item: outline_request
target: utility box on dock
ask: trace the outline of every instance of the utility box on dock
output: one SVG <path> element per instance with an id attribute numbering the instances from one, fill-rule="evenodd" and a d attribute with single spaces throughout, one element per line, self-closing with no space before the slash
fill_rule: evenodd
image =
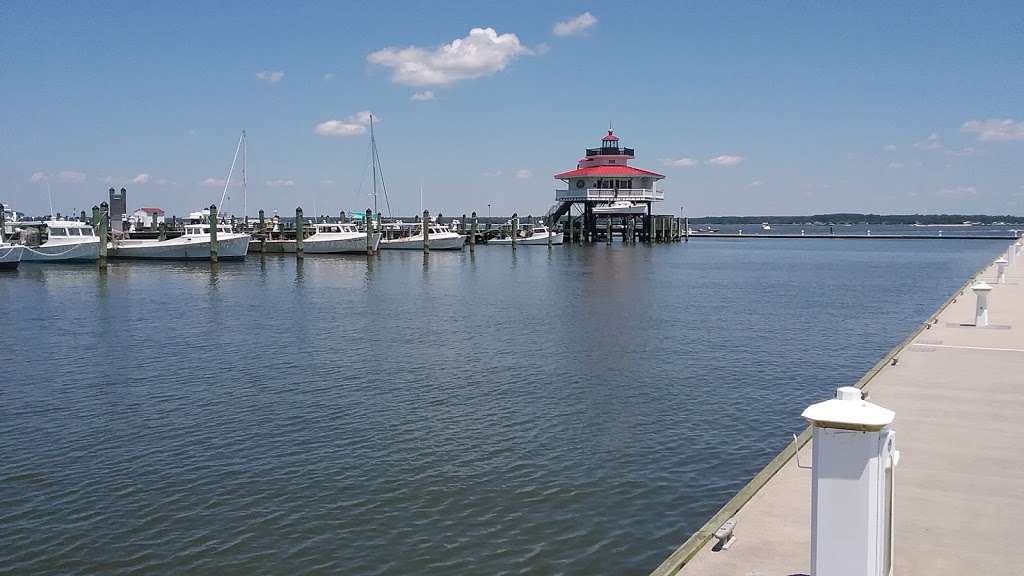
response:
<path id="1" fill-rule="evenodd" d="M 861 390 L 854 387 L 840 387 L 834 399 L 812 405 L 801 414 L 813 425 L 811 553 L 811 576 L 890 576 L 892 572 L 892 534 L 894 467 L 898 457 L 894 444 L 895 434 L 890 427 L 895 416 L 894 412 L 863 400 Z"/>

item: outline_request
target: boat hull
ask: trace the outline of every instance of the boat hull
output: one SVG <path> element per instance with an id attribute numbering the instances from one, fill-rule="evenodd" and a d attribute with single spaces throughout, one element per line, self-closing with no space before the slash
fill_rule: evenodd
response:
<path id="1" fill-rule="evenodd" d="M 452 236 L 432 237 L 428 240 L 429 250 L 462 250 L 466 240 L 464 236 L 457 235 Z M 394 250 L 423 250 L 423 241 L 422 237 L 416 237 L 414 238 L 405 238 L 389 240 L 382 240 L 380 244 L 381 249 Z"/>
<path id="2" fill-rule="evenodd" d="M 548 235 L 540 235 L 517 239 L 515 243 L 517 246 L 522 245 L 548 245 Z M 511 246 L 512 242 L 510 238 L 498 238 L 487 241 L 488 245 L 495 244 L 493 245 Z M 559 245 L 563 244 L 564 238 L 563 233 L 553 233 L 551 236 L 551 245 Z"/>
<path id="3" fill-rule="evenodd" d="M 44 245 L 36 247 L 25 247 L 22 257 L 22 261 L 29 262 L 92 262 L 98 260 L 100 243 L 98 237 L 95 241 L 70 244 Z"/>
<path id="4" fill-rule="evenodd" d="M 210 260 L 210 241 L 206 239 L 192 239 L 186 236 L 174 240 L 158 241 L 143 240 L 135 241 L 129 240 L 111 244 L 109 250 L 109 256 L 113 258 L 126 259 L 171 260 Z M 248 250 L 249 236 L 236 234 L 228 238 L 218 240 L 218 260 L 244 259 Z"/>
<path id="5" fill-rule="evenodd" d="M 318 240 L 315 235 L 305 240 L 303 244 L 303 250 L 305 254 L 335 254 L 356 253 L 365 254 L 367 250 L 366 234 L 360 234 L 359 236 L 348 238 L 338 238 L 326 240 Z M 295 242 L 289 241 L 281 245 L 282 252 L 293 254 L 296 250 Z M 381 244 L 381 234 L 374 234 L 373 246 L 375 251 Z"/>
<path id="6" fill-rule="evenodd" d="M 16 270 L 22 258 L 24 250 L 24 246 L 17 245 L 15 246 L 4 246 L 0 247 L 0 270 Z"/>

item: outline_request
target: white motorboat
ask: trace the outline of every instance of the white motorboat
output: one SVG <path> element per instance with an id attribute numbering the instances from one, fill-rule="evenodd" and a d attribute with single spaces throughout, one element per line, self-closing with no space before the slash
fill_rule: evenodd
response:
<path id="1" fill-rule="evenodd" d="M 50 220 L 44 223 L 47 230 L 47 240 L 38 246 L 25 246 L 22 260 L 28 262 L 55 262 L 94 261 L 99 257 L 100 238 L 94 234 L 93 227 L 80 221 Z"/>
<path id="2" fill-rule="evenodd" d="M 380 242 L 380 249 L 391 249 L 422 250 L 424 240 L 421 223 L 413 223 L 407 224 L 399 222 L 384 224 L 384 237 Z M 466 237 L 453 232 L 446 226 L 434 224 L 428 224 L 428 238 L 427 242 L 430 250 L 461 250 L 464 246 Z"/>
<path id="3" fill-rule="evenodd" d="M 109 256 L 117 258 L 181 260 L 210 260 L 210 224 L 185 225 L 185 235 L 176 238 L 163 240 L 143 239 L 126 239 L 112 241 L 109 246 Z M 250 238 L 248 234 L 234 233 L 230 225 L 218 224 L 217 231 L 218 259 L 244 259 L 247 252 Z"/>
<path id="4" fill-rule="evenodd" d="M 305 254 L 366 253 L 367 249 L 366 233 L 359 230 L 355 224 L 347 223 L 316 223 L 313 235 L 304 239 L 303 248 Z M 379 247 L 382 235 L 374 232 L 372 241 L 374 251 Z M 284 251 L 290 253 L 295 252 L 295 242 L 289 242 L 284 245 Z"/>
<path id="5" fill-rule="evenodd" d="M 0 240 L 0 270 L 15 270 L 22 259 L 24 248 L 22 245 L 6 243 Z"/>
<path id="6" fill-rule="evenodd" d="M 549 242 L 553 245 L 559 245 L 563 244 L 563 233 L 559 232 L 555 233 L 542 223 L 533 227 L 527 232 L 525 236 L 517 237 L 515 243 L 518 245 L 547 245 L 549 233 L 551 237 Z M 512 237 L 490 239 L 487 244 L 504 245 L 512 245 Z"/>
<path id="7" fill-rule="evenodd" d="M 761 229 L 764 231 L 769 231 L 771 230 L 771 226 L 766 222 L 761 224 Z"/>
<path id="8" fill-rule="evenodd" d="M 647 208 L 644 204 L 640 204 L 628 201 L 619 200 L 602 205 L 597 205 L 592 208 L 593 213 L 597 214 L 634 215 L 641 215 L 646 214 Z"/>

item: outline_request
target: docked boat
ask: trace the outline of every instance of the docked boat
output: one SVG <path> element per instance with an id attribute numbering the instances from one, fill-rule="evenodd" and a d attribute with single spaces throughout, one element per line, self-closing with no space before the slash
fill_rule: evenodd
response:
<path id="1" fill-rule="evenodd" d="M 518 245 L 548 245 L 548 237 L 550 234 L 550 243 L 553 245 L 559 245 L 563 244 L 563 233 L 560 232 L 556 233 L 550 230 L 547 226 L 542 224 L 534 226 L 527 231 L 525 236 L 517 237 L 515 243 Z M 512 237 L 490 239 L 487 244 L 504 245 L 512 245 Z"/>
<path id="2" fill-rule="evenodd" d="M 593 213 L 598 214 L 629 215 L 641 215 L 646 214 L 647 208 L 644 204 L 621 200 L 602 205 L 597 205 L 592 208 Z"/>
<path id="3" fill-rule="evenodd" d="M 92 227 L 84 222 L 61 220 L 49 220 L 44 223 L 47 233 L 47 240 L 38 246 L 25 245 L 22 260 L 28 262 L 87 262 L 94 261 L 99 257 L 100 238 L 95 235 Z"/>
<path id="4" fill-rule="evenodd" d="M 424 241 L 422 223 L 413 223 L 407 224 L 399 222 L 385 224 L 383 228 L 385 237 L 380 241 L 380 249 L 391 249 L 422 250 Z M 466 237 L 453 232 L 446 226 L 431 223 L 427 225 L 429 235 L 427 241 L 430 250 L 461 250 L 465 243 Z"/>
<path id="5" fill-rule="evenodd" d="M 347 223 L 317 223 L 311 236 L 304 239 L 303 245 L 304 253 L 313 254 L 367 253 L 367 233 L 359 230 L 355 224 Z M 381 233 L 374 233 L 372 241 L 374 250 L 378 249 L 382 237 Z M 284 252 L 295 252 L 295 243 L 289 241 L 284 246 Z"/>
<path id="6" fill-rule="evenodd" d="M 22 245 L 6 243 L 0 240 L 0 270 L 16 270 L 22 258 L 24 249 Z"/>
<path id="7" fill-rule="evenodd" d="M 765 222 L 761 224 L 761 229 L 764 231 L 771 231 L 771 226 L 766 222 Z"/>
<path id="8" fill-rule="evenodd" d="M 144 239 L 119 239 L 109 243 L 109 256 L 116 258 L 176 260 L 209 260 L 211 239 L 209 224 L 192 224 L 185 226 L 185 234 L 176 238 L 162 240 Z M 247 252 L 250 238 L 249 234 L 235 233 L 228 224 L 218 224 L 217 232 L 218 259 L 244 259 Z"/>

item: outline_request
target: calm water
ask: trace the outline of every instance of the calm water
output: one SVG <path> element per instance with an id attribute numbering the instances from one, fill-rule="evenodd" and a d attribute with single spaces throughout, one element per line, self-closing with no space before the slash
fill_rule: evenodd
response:
<path id="1" fill-rule="evenodd" d="M 1007 243 L 984 241 L 704 240 L 658 246 L 480 248 L 476 254 L 385 253 L 378 257 L 309 257 L 302 266 L 284 256 L 221 265 L 116 263 L 102 276 L 91 266 L 24 265 L 17 273 L 0 275 L 4 345 L 0 407 L 0 572 L 15 574 L 645 574 L 701 524 L 802 428 L 801 408 L 854 381 Z"/>

